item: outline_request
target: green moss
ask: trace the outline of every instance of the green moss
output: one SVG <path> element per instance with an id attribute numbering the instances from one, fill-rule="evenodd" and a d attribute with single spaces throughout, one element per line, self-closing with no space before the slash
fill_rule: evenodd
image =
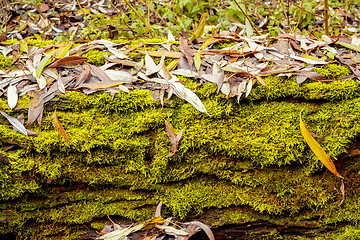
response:
<path id="1" fill-rule="evenodd" d="M 86 95 L 78 92 L 70 92 L 66 95 L 59 96 L 69 102 L 69 107 L 76 111 L 79 111 L 86 108 L 93 108 L 105 113 L 114 112 L 118 113 L 131 112 L 143 110 L 154 107 L 155 103 L 151 96 L 151 93 L 148 91 L 138 90 L 134 90 L 129 94 L 122 92 L 117 93 L 113 98 L 107 93 L 98 93 L 90 95 Z"/>
<path id="2" fill-rule="evenodd" d="M 347 227 L 343 227 L 341 231 L 333 237 L 333 239 L 342 240 L 355 240 L 360 238 L 360 229 L 356 226 L 345 226 Z"/>
<path id="3" fill-rule="evenodd" d="M 335 80 L 342 77 L 348 76 L 351 72 L 348 67 L 336 64 L 327 64 L 320 68 L 314 68 L 313 71 L 320 74 L 329 79 L 333 79 Z"/>
<path id="4" fill-rule="evenodd" d="M 360 96 L 359 86 L 358 82 L 354 80 L 340 81 L 334 81 L 329 83 L 325 83 L 314 81 L 307 81 L 299 86 L 296 84 L 296 80 L 293 78 L 288 79 L 282 78 L 276 78 L 269 76 L 264 79 L 267 85 L 266 87 L 261 85 L 258 82 L 257 85 L 251 92 L 247 99 L 252 100 L 259 100 L 264 99 L 273 100 L 279 98 L 302 98 L 310 100 L 314 100 L 318 99 L 335 101 L 336 100 L 348 99 L 352 99 Z"/>
<path id="5" fill-rule="evenodd" d="M 33 45 L 39 47 L 44 47 L 52 44 L 56 44 L 56 41 L 50 40 L 44 40 L 40 41 L 36 39 L 28 39 L 26 40 L 28 44 L 29 45 Z"/>
<path id="6" fill-rule="evenodd" d="M 108 57 L 110 56 L 110 52 L 94 49 L 91 50 L 86 52 L 87 53 L 82 54 L 82 57 L 84 57 L 88 58 L 87 63 L 92 64 L 97 66 L 101 66 L 105 64 L 106 62 L 104 56 Z"/>
<path id="7" fill-rule="evenodd" d="M 6 57 L 6 59 L 1 53 L 0 58 L 0 69 L 8 69 L 12 64 L 12 59 L 10 57 Z"/>
<path id="8" fill-rule="evenodd" d="M 236 43 L 233 42 L 229 40 L 230 41 L 223 41 L 213 44 L 212 49 L 221 49 L 234 46 Z"/>

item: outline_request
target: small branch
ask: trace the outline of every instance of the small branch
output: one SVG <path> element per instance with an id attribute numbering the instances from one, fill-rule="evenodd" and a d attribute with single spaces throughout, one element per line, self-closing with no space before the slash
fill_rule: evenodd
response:
<path id="1" fill-rule="evenodd" d="M 146 26 L 147 30 L 150 34 L 153 39 L 154 37 L 154 36 L 151 30 L 151 26 L 148 25 L 145 20 L 136 10 L 129 2 L 128 0 L 124 0 L 126 4 L 127 4 L 129 8 L 131 8 L 140 19 L 144 24 Z"/>
<path id="2" fill-rule="evenodd" d="M 324 21 L 325 33 L 328 37 L 329 35 L 329 24 L 328 19 L 329 21 L 328 16 L 328 0 L 324 0 Z"/>
<path id="3" fill-rule="evenodd" d="M 257 29 L 253 22 L 251 20 L 246 12 L 244 11 L 236 0 L 234 0 L 234 1 L 239 8 L 248 20 L 253 28 L 256 32 L 259 36 L 260 34 Z"/>
<path id="4" fill-rule="evenodd" d="M 302 3 L 301 6 L 297 5 L 296 3 L 291 0 L 289 1 L 296 6 L 298 8 L 305 12 L 307 12 L 307 13 L 312 15 L 316 17 L 319 17 L 323 19 L 325 18 L 319 15 L 317 15 L 309 11 L 308 11 L 302 7 Z"/>

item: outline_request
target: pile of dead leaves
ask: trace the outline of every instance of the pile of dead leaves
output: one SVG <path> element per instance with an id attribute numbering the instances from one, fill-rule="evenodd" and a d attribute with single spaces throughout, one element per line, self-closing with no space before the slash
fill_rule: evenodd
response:
<path id="1" fill-rule="evenodd" d="M 156 210 L 154 218 L 143 222 L 139 222 L 129 226 L 121 226 L 115 223 L 111 225 L 107 225 L 102 229 L 101 233 L 105 235 L 101 236 L 96 239 L 111 240 L 123 240 L 134 239 L 132 240 L 143 239 L 156 240 L 169 239 L 186 240 L 196 233 L 202 230 L 204 231 L 210 240 L 216 240 L 209 226 L 205 224 L 198 221 L 187 222 L 183 223 L 175 223 L 171 217 L 166 219 L 162 218 L 160 213 L 162 204 L 162 202 L 160 202 Z"/>
<path id="2" fill-rule="evenodd" d="M 41 48 L 34 46 L 29 46 L 25 39 L 15 44 L 0 44 L 0 51 L 5 57 L 10 56 L 14 62 L 19 61 L 18 68 L 14 70 L 0 70 L 0 95 L 7 96 L 9 108 L 15 109 L 18 98 L 29 92 L 34 92 L 34 97 L 29 107 L 27 127 L 36 121 L 40 124 L 43 112 L 43 105 L 59 94 L 64 94 L 68 91 L 79 91 L 89 94 L 99 91 L 109 92 L 113 95 L 120 91 L 128 93 L 134 88 L 147 89 L 159 93 L 158 98 L 163 106 L 165 92 L 169 98 L 174 94 L 178 97 L 192 104 L 198 111 L 207 113 L 206 107 L 194 92 L 184 86 L 183 82 L 179 80 L 178 75 L 198 80 L 200 85 L 204 82 L 210 82 L 217 85 L 218 92 L 225 94 L 228 98 L 236 97 L 239 102 L 241 98 L 248 96 L 257 82 L 264 85 L 263 77 L 270 75 L 290 77 L 294 75 L 299 85 L 307 79 L 326 82 L 336 80 L 327 78 L 311 70 L 329 63 L 334 63 L 348 66 L 353 73 L 338 80 L 359 79 L 360 75 L 359 66 L 360 56 L 356 52 L 360 51 L 360 40 L 354 34 L 353 38 L 324 36 L 319 40 L 307 36 L 283 34 L 275 38 L 269 38 L 268 35 L 245 37 L 245 29 L 234 28 L 230 31 L 222 32 L 220 36 L 203 39 L 198 38 L 193 40 L 181 38 L 177 41 L 169 31 L 168 40 L 158 43 L 145 43 L 129 48 L 123 44 L 119 44 L 106 40 L 98 40 L 73 47 L 72 43 L 61 45 L 51 45 Z M 96 48 L 110 53 L 110 57 L 104 57 L 108 62 L 104 65 L 99 67 L 86 63 L 87 58 L 80 56 L 85 52 Z M 141 51 L 136 49 L 146 44 L 159 46 L 158 51 Z M 144 54 L 142 58 L 129 59 L 128 54 L 136 50 L 139 55 Z M 230 47 L 215 50 L 213 46 L 225 41 Z M 154 57 L 161 58 L 160 63 L 155 64 Z M 169 65 L 165 66 L 165 59 L 172 59 Z"/>

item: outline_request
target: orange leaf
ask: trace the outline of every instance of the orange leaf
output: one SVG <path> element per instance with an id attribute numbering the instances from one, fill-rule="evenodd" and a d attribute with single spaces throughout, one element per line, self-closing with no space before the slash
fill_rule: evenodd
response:
<path id="1" fill-rule="evenodd" d="M 64 140 L 73 145 L 75 144 L 71 142 L 68 137 L 66 133 L 58 119 L 56 114 L 56 110 L 55 110 L 52 116 L 53 120 L 53 125 L 54 127 L 62 137 Z"/>
<path id="2" fill-rule="evenodd" d="M 84 62 L 88 60 L 88 58 L 79 56 L 68 56 L 70 57 L 65 57 L 58 59 L 52 63 L 52 64 L 47 67 L 50 68 L 57 68 L 62 67 L 69 68 L 77 66 L 84 63 Z"/>
<path id="3" fill-rule="evenodd" d="M 331 159 L 316 140 L 311 136 L 311 133 L 304 122 L 301 117 L 301 112 L 300 115 L 300 129 L 303 136 L 310 148 L 313 152 L 320 160 L 328 170 L 338 177 L 343 178 L 337 171 L 335 166 L 332 160 Z"/>

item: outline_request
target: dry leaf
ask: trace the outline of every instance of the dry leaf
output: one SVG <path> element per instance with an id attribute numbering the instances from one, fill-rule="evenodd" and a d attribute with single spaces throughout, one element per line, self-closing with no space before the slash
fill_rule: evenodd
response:
<path id="1" fill-rule="evenodd" d="M 104 82 L 109 83 L 113 82 L 109 76 L 102 70 L 100 68 L 90 64 L 90 67 L 93 72 L 100 80 Z"/>
<path id="2" fill-rule="evenodd" d="M 65 86 L 64 85 L 61 75 L 59 74 L 57 78 L 57 80 L 58 88 L 61 93 L 66 94 Z"/>
<path id="3" fill-rule="evenodd" d="M 137 51 L 144 54 L 148 53 L 147 54 L 154 57 L 162 57 L 164 55 L 165 57 L 172 58 L 179 58 L 184 57 L 184 54 L 180 52 L 175 52 L 159 51 Z"/>
<path id="4" fill-rule="evenodd" d="M 175 76 L 171 74 L 170 74 L 172 78 L 169 80 L 168 81 L 175 94 L 181 99 L 185 100 L 193 105 L 198 111 L 203 112 L 209 115 L 205 107 L 201 101 L 196 94 L 189 89 L 184 87 L 181 83 L 179 79 Z"/>
<path id="5" fill-rule="evenodd" d="M 39 118 L 39 117 L 42 113 L 43 107 L 43 99 L 45 91 L 44 88 L 43 90 L 39 90 L 34 92 L 34 95 L 29 107 L 28 114 L 28 121 L 26 127 L 30 126 L 35 120 Z"/>
<path id="6" fill-rule="evenodd" d="M 196 52 L 194 56 L 194 64 L 197 71 L 199 71 L 201 65 L 201 61 L 200 50 L 196 51 Z"/>
<path id="7" fill-rule="evenodd" d="M 64 57 L 60 59 L 58 59 L 52 63 L 52 64 L 47 67 L 50 68 L 58 68 L 62 67 L 65 68 L 69 68 L 77 66 L 82 64 L 88 60 L 88 58 L 79 56 L 70 56 L 68 57 Z"/>
<path id="8" fill-rule="evenodd" d="M 215 238 L 209 226 L 205 224 L 198 221 L 194 221 L 190 222 L 184 224 L 190 225 L 194 225 L 201 228 L 202 229 L 203 229 L 210 240 L 215 240 Z"/>
<path id="9" fill-rule="evenodd" d="M 77 86 L 78 86 L 89 79 L 91 75 L 91 70 L 89 65 L 85 65 L 84 70 L 77 76 L 74 87 L 77 88 Z"/>
<path id="10" fill-rule="evenodd" d="M 180 40 L 179 50 L 184 54 L 186 59 L 187 59 L 190 69 L 192 68 L 193 62 L 193 57 L 194 55 L 191 49 L 188 44 L 186 39 L 182 38 Z"/>
<path id="11" fill-rule="evenodd" d="M 154 218 L 161 217 L 161 213 L 162 201 L 160 201 L 157 206 L 154 214 Z"/>
<path id="12" fill-rule="evenodd" d="M 16 106 L 18 99 L 18 94 L 16 86 L 12 85 L 7 88 L 7 94 L 8 106 L 12 109 Z"/>
<path id="13" fill-rule="evenodd" d="M 21 122 L 17 119 L 9 115 L 2 111 L 0 111 L 1 114 L 11 123 L 13 127 L 17 129 L 19 132 L 27 136 L 28 136 L 27 130 L 26 129 Z"/>
<path id="14" fill-rule="evenodd" d="M 185 129 L 183 129 L 176 135 L 174 130 L 171 124 L 166 120 L 165 121 L 165 125 L 167 134 L 172 145 L 171 153 L 168 156 L 168 157 L 174 155 L 177 150 L 178 144 L 182 136 L 183 130 Z"/>
<path id="15" fill-rule="evenodd" d="M 53 120 L 53 125 L 54 127 L 64 140 L 73 145 L 74 145 L 69 139 L 65 131 L 62 126 L 57 117 L 56 110 L 55 110 L 52 116 Z"/>
<path id="16" fill-rule="evenodd" d="M 340 190 L 342 194 L 342 199 L 338 206 L 339 207 L 344 203 L 345 199 L 345 189 L 344 180 L 342 177 L 341 181 L 341 185 Z"/>
<path id="17" fill-rule="evenodd" d="M 332 160 L 331 159 L 316 140 L 312 137 L 310 131 L 307 127 L 305 123 L 302 119 L 301 116 L 301 112 L 300 114 L 300 129 L 303 136 L 305 140 L 314 154 L 317 156 L 327 169 L 335 175 L 341 178 L 343 178 L 337 171 L 335 166 Z"/>

